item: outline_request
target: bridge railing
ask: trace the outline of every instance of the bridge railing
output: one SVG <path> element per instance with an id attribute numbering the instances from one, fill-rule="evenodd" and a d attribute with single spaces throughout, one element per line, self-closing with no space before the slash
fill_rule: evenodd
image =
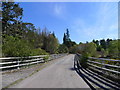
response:
<path id="1" fill-rule="evenodd" d="M 91 66 L 101 70 L 103 73 L 108 72 L 115 74 L 118 74 L 116 75 L 120 74 L 120 60 L 114 60 L 110 59 L 100 58 L 89 57 L 87 64 Z"/>
<path id="2" fill-rule="evenodd" d="M 86 63 L 87 63 L 89 69 L 93 69 L 92 70 L 102 74 L 102 75 L 106 75 L 111 77 L 117 80 L 119 79 L 120 75 L 120 60 L 109 59 L 103 58 L 88 57 L 88 59 Z M 80 60 L 82 56 L 83 55 L 78 54 L 77 55 L 79 59 L 76 59 L 79 61 L 77 62 L 79 66 L 81 64 L 81 60 Z"/>
<path id="3" fill-rule="evenodd" d="M 67 55 L 65 54 L 53 54 L 51 55 L 43 55 L 35 56 L 21 57 L 10 57 L 0 58 L 0 70 L 5 70 L 18 69 L 23 66 L 28 66 L 33 64 L 44 63 L 45 62 L 45 58 L 43 58 L 47 56 L 49 58 L 47 60 L 49 61 L 50 60 L 58 58 Z"/>
<path id="4" fill-rule="evenodd" d="M 7 69 L 13 69 L 17 68 L 18 69 L 23 66 L 27 66 L 32 64 L 36 64 L 42 62 L 44 62 L 44 57 L 48 55 L 39 55 L 41 56 L 36 56 L 22 57 L 12 57 L 0 58 L 1 62 L 0 65 L 0 69 L 4 70 Z"/>

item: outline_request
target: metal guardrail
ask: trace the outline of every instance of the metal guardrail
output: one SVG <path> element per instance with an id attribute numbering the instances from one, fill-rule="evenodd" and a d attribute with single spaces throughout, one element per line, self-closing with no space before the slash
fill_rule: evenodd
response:
<path id="1" fill-rule="evenodd" d="M 43 62 L 44 64 L 45 60 L 44 57 L 49 56 L 49 57 L 48 61 L 54 59 L 67 55 L 65 54 L 53 54 L 51 55 L 45 55 L 35 56 L 21 57 L 10 57 L 0 58 L 0 62 L 1 60 L 0 65 L 0 70 L 7 69 L 8 70 L 14 68 L 18 69 L 23 66 L 29 66 L 27 65 L 42 63 Z"/>

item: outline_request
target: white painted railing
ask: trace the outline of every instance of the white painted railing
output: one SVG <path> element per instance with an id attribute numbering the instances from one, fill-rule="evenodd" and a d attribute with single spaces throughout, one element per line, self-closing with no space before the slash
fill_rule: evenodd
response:
<path id="1" fill-rule="evenodd" d="M 36 56 L 22 57 L 12 57 L 0 58 L 1 62 L 0 65 L 0 69 L 5 69 L 14 68 L 18 68 L 18 69 L 22 66 L 27 66 L 32 64 L 36 64 L 42 62 L 44 62 L 44 57 L 48 55 L 39 55 L 41 56 Z"/>
<path id="2" fill-rule="evenodd" d="M 120 74 L 120 60 L 116 60 L 103 58 L 99 58 L 89 57 L 87 64 L 91 66 L 104 71 L 113 73 Z M 117 63 L 115 65 L 111 63 Z M 108 65 L 108 63 L 109 63 L 109 64 Z"/>
<path id="3" fill-rule="evenodd" d="M 7 69 L 5 70 L 14 69 L 12 68 L 18 69 L 23 66 L 27 66 L 33 64 L 44 63 L 45 61 L 44 57 L 48 56 L 49 57 L 48 60 L 50 60 L 58 58 L 67 55 L 65 54 L 54 54 L 50 55 L 45 55 L 35 56 L 21 57 L 10 57 L 0 58 L 0 70 L 2 70 Z"/>
<path id="4" fill-rule="evenodd" d="M 120 75 L 120 60 L 115 60 L 111 59 L 101 58 L 89 57 L 86 63 L 90 66 L 88 67 L 92 67 L 97 69 L 101 72 L 105 73 L 106 72 L 110 72 L 115 74 Z M 81 61 L 80 63 L 80 59 L 81 55 L 79 54 L 76 55 L 80 58 L 76 60 L 78 61 L 78 65 L 80 65 Z M 112 63 L 116 63 L 117 64 L 112 64 Z"/>
<path id="5" fill-rule="evenodd" d="M 76 70 L 82 77 L 88 81 L 89 81 L 89 82 L 93 88 L 97 88 L 95 87 L 101 88 L 107 90 L 105 89 L 111 88 L 117 90 L 119 90 L 120 88 L 120 60 L 109 59 L 103 58 L 99 58 L 91 57 L 85 58 L 86 59 L 85 61 L 83 60 L 84 58 L 81 54 L 76 54 L 75 57 L 74 62 L 74 66 Z"/>

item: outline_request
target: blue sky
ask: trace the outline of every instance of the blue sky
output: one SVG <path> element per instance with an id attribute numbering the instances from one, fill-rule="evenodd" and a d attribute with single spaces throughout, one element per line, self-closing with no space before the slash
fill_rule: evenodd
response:
<path id="1" fill-rule="evenodd" d="M 52 32 L 54 31 L 60 43 L 62 43 L 63 37 L 63 35 L 66 30 L 66 28 L 68 28 L 70 32 L 70 36 L 71 40 L 78 42 L 76 43 L 82 42 L 91 41 L 94 39 L 98 39 L 98 40 L 103 38 L 105 39 L 110 38 L 114 39 L 118 38 L 118 3 L 116 2 L 57 2 L 21 2 L 20 5 L 24 10 L 23 15 L 23 21 L 26 22 L 30 22 L 34 24 L 38 29 L 39 26 L 42 30 L 46 26 L 48 30 Z"/>

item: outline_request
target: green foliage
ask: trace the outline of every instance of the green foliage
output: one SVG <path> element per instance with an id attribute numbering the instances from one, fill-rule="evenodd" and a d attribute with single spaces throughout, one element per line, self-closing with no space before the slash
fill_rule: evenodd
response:
<path id="1" fill-rule="evenodd" d="M 30 44 L 26 42 L 23 40 L 21 40 L 17 38 L 11 36 L 7 36 L 5 40 L 5 43 L 2 48 L 3 50 L 4 57 L 5 56 L 29 56 L 31 53 L 31 48 Z"/>
<path id="2" fill-rule="evenodd" d="M 63 44 L 61 44 L 60 46 L 59 44 L 58 51 L 60 53 L 68 53 L 69 51 L 67 47 Z"/>
<path id="3" fill-rule="evenodd" d="M 96 45 L 95 44 L 91 42 L 92 43 L 81 44 L 78 46 L 79 52 L 80 53 L 82 53 L 80 54 L 84 53 L 88 54 L 88 56 L 96 56 Z"/>
<path id="4" fill-rule="evenodd" d="M 74 53 L 75 51 L 75 47 L 73 47 L 77 44 L 75 43 L 77 42 L 71 41 L 69 31 L 70 30 L 66 29 L 66 33 L 64 33 L 63 42 L 63 43 L 68 49 L 70 53 Z M 74 49 L 74 50 L 73 51 L 73 49 Z"/>
<path id="5" fill-rule="evenodd" d="M 36 29 L 33 23 L 25 23 L 20 20 L 22 20 L 23 12 L 23 8 L 20 7 L 18 3 L 10 2 L 2 2 L 2 9 L 1 7 L 2 15 L 1 17 L 2 21 L 2 41 L 3 45 L 2 46 L 3 56 L 26 56 L 37 55 L 41 55 L 51 53 L 49 54 L 60 53 L 68 53 L 68 52 L 72 53 L 76 53 L 87 54 L 87 56 L 91 56 L 95 57 L 99 54 L 103 57 L 110 56 L 108 57 L 115 58 L 120 57 L 120 40 L 118 41 L 119 40 L 106 39 L 108 40 L 103 39 L 98 41 L 99 40 L 94 40 L 91 42 L 82 43 L 82 41 L 78 46 L 75 41 L 71 41 L 69 31 L 70 30 L 66 29 L 66 33 L 64 33 L 63 42 L 62 46 L 61 44 L 60 46 L 58 40 L 56 37 L 54 32 L 52 33 L 49 31 L 48 31 L 46 27 L 42 30 L 40 28 Z"/>
<path id="6" fill-rule="evenodd" d="M 38 49 L 33 49 L 31 53 L 32 56 L 39 55 L 48 55 L 48 53 L 44 50 L 40 48 L 36 48 Z"/>
<path id="7" fill-rule="evenodd" d="M 2 31 L 3 35 L 9 35 L 16 36 L 21 35 L 21 31 L 20 33 L 21 29 L 21 23 L 20 25 L 21 22 L 23 11 L 22 7 L 21 9 L 18 3 L 10 2 L 2 2 L 2 9 L 1 7 L 2 11 Z"/>
<path id="8" fill-rule="evenodd" d="M 97 51 L 101 51 L 101 45 L 98 45 L 97 47 Z"/>
<path id="9" fill-rule="evenodd" d="M 58 40 L 55 36 L 56 35 L 50 34 L 49 34 L 48 38 L 46 42 L 47 42 L 46 49 L 46 51 L 52 54 L 57 53 L 58 45 L 59 45 Z"/>
<path id="10" fill-rule="evenodd" d="M 66 29 L 66 33 L 64 33 L 63 42 L 64 46 L 65 44 L 69 49 L 71 46 L 71 41 L 69 31 L 70 30 Z"/>
<path id="11" fill-rule="evenodd" d="M 79 46 L 75 45 L 74 46 L 70 48 L 69 52 L 74 54 L 79 52 L 78 47 Z"/>
<path id="12" fill-rule="evenodd" d="M 33 49 L 33 46 L 30 46 L 32 45 L 24 40 L 14 37 L 10 36 L 6 36 L 5 43 L 2 48 L 3 50 L 3 56 L 18 56 L 22 57 L 25 56 L 38 55 L 42 55 L 49 54 L 47 53 L 43 50 L 39 48 L 37 49 Z"/>
<path id="13" fill-rule="evenodd" d="M 106 57 L 108 54 L 108 49 L 104 50 L 106 49 L 101 48 L 101 57 Z"/>
<path id="14" fill-rule="evenodd" d="M 102 48 L 106 49 L 106 43 L 105 39 L 101 39 L 103 40 L 100 40 L 100 44 Z"/>
<path id="15" fill-rule="evenodd" d="M 118 57 L 119 51 L 119 45 L 118 47 L 119 43 L 118 45 L 118 40 L 115 40 L 111 41 L 108 47 L 109 56 L 114 58 Z"/>
<path id="16" fill-rule="evenodd" d="M 20 7 L 18 3 L 10 2 L 2 2 L 2 14 L 3 14 L 1 18 L 2 18 L 2 35 L 3 41 L 2 39 L 3 45 L 3 50 L 4 56 L 23 56 L 38 55 L 52 53 L 57 53 L 58 45 L 59 45 L 58 40 L 53 32 L 52 35 L 46 28 L 41 31 L 40 32 L 40 28 L 36 29 L 34 25 L 35 24 L 29 23 L 25 23 L 21 21 L 23 13 L 23 8 Z M 47 52 L 49 53 L 46 53 Z"/>
<path id="17" fill-rule="evenodd" d="M 44 59 L 45 62 L 47 62 L 49 58 L 49 56 L 45 56 Z"/>
<path id="18" fill-rule="evenodd" d="M 88 54 L 87 53 L 83 53 L 80 59 L 80 63 L 83 68 L 87 68 L 88 67 L 87 62 L 88 58 Z"/>
<path id="19" fill-rule="evenodd" d="M 120 40 L 113 40 L 108 38 L 107 40 L 103 39 L 99 41 L 97 40 L 93 40 L 93 44 L 94 42 L 97 46 L 97 50 L 99 53 L 101 57 L 115 58 L 119 57 L 119 52 L 120 54 L 119 50 L 120 52 L 119 46 L 120 48 L 119 41 Z M 100 42 L 100 44 L 97 43 Z"/>

